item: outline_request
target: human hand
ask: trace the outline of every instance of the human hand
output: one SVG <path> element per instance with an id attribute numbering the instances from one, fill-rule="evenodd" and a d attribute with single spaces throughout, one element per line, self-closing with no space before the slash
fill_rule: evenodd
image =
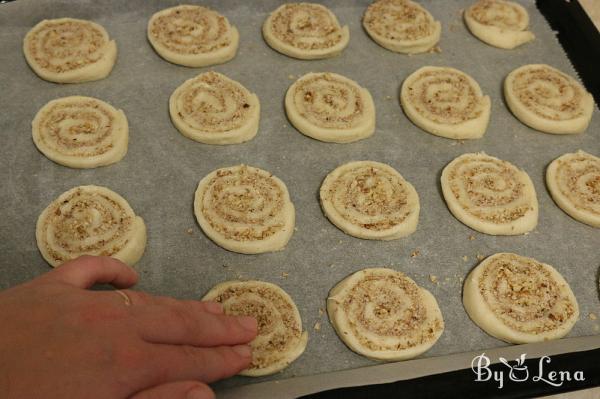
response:
<path id="1" fill-rule="evenodd" d="M 158 297 L 135 291 L 92 291 L 87 289 L 96 283 L 107 283 L 119 288 L 129 288 L 137 282 L 138 276 L 132 268 L 113 258 L 85 256 L 69 262 L 38 278 L 0 293 L 0 398 L 125 398 L 146 399 L 213 398 L 214 394 L 206 383 L 234 375 L 251 364 L 251 350 L 247 344 L 256 336 L 257 327 L 255 318 L 226 316 L 218 303 L 176 300 L 168 297 Z"/>

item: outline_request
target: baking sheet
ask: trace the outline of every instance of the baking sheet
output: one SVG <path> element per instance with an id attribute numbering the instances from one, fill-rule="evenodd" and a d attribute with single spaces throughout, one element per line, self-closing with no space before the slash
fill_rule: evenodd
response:
<path id="1" fill-rule="evenodd" d="M 510 114 L 502 98 L 501 80 L 513 69 L 527 63 L 547 63 L 576 76 L 554 35 L 532 1 L 520 1 L 528 10 L 536 40 L 511 52 L 487 46 L 469 34 L 462 21 L 461 12 L 472 0 L 420 1 L 442 24 L 441 53 L 407 56 L 389 52 L 373 42 L 363 31 L 360 18 L 370 1 L 322 1 L 350 28 L 351 42 L 339 58 L 302 62 L 279 54 L 263 43 L 260 30 L 265 17 L 280 1 L 202 1 L 225 15 L 241 31 L 239 54 L 229 63 L 209 68 L 193 69 L 167 63 L 154 52 L 146 40 L 146 22 L 154 12 L 180 2 L 132 0 L 80 1 L 20 0 L 0 6 L 0 132 L 4 144 L 0 148 L 0 258 L 1 288 L 9 287 L 50 270 L 36 249 L 35 220 L 47 204 L 69 188 L 84 184 L 104 185 L 124 196 L 148 226 L 148 246 L 136 268 L 142 276 L 138 288 L 154 294 L 197 299 L 216 283 L 231 279 L 261 279 L 281 285 L 296 301 L 310 339 L 305 353 L 282 373 L 260 379 L 236 377 L 216 385 L 218 389 L 255 382 L 351 369 L 376 363 L 348 350 L 335 334 L 322 310 L 329 289 L 345 276 L 364 267 L 387 266 L 404 272 L 436 295 L 446 322 L 446 331 L 426 357 L 507 345 L 486 334 L 470 321 L 461 304 L 462 279 L 478 262 L 476 257 L 503 251 L 515 252 L 553 265 L 566 277 L 578 299 L 582 316 L 570 336 L 599 335 L 600 323 L 588 315 L 600 313 L 598 297 L 598 267 L 600 263 L 600 231 L 571 219 L 553 203 L 543 181 L 546 165 L 561 154 L 582 149 L 600 156 L 600 116 L 596 108 L 589 129 L 582 135 L 562 136 L 543 134 L 526 127 Z M 296 208 L 297 229 L 284 252 L 256 255 L 235 254 L 218 247 L 204 235 L 196 223 L 192 209 L 193 195 L 199 180 L 214 169 L 243 163 L 269 170 L 286 183 Z M 444 166 L 459 154 L 481 150 L 526 169 L 535 184 L 540 206 L 539 227 L 528 236 L 496 237 L 477 233 L 456 220 L 445 206 L 438 179 Z M 388 242 L 360 240 L 344 234 L 324 218 L 318 202 L 318 189 L 327 173 L 342 163 L 366 159 L 389 163 L 416 187 L 422 205 L 418 231 L 406 238 Z M 116 165 L 90 170 L 71 169 L 52 163 L 36 150 L 31 138 L 31 120 L 40 107 L 54 98 L 77 94 L 98 97 L 125 111 L 130 125 L 129 153 Z M 480 140 L 462 142 L 435 137 L 414 126 L 403 114 L 398 99 L 399 86 L 405 77 L 423 65 L 453 66 L 472 75 L 492 101 L 492 116 L 486 135 Z M 209 146 L 186 139 L 170 123 L 167 104 L 171 92 L 185 80 L 209 69 L 224 73 L 257 94 L 262 104 L 259 134 L 249 143 L 229 146 Z M 369 89 L 374 99 L 377 115 L 377 132 L 369 139 L 350 144 L 330 144 L 312 140 L 297 132 L 286 119 L 283 103 L 285 92 L 294 79 L 310 71 L 329 71 L 343 74 Z M 106 80 L 76 85 L 59 85 L 43 81 L 28 68 L 21 50 L 22 38 L 39 20 L 66 16 L 90 19 L 102 24 L 117 42 L 119 53 L 114 70 Z"/>

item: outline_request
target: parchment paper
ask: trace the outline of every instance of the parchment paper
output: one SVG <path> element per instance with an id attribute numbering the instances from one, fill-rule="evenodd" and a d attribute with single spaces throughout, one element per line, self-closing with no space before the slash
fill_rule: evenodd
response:
<path id="1" fill-rule="evenodd" d="M 441 54 L 401 55 L 382 49 L 364 33 L 360 19 L 369 1 L 323 1 L 351 31 L 350 43 L 341 56 L 329 60 L 299 61 L 279 54 L 265 45 L 259 30 L 268 13 L 277 7 L 278 1 L 202 1 L 225 14 L 241 33 L 240 51 L 231 62 L 211 68 L 193 69 L 170 64 L 157 55 L 146 40 L 146 23 L 155 11 L 179 3 L 175 1 L 74 1 L 20 0 L 0 6 L 0 131 L 2 142 L 0 149 L 0 254 L 1 289 L 13 286 L 50 270 L 35 247 L 35 221 L 47 204 L 69 188 L 84 184 L 104 185 L 124 196 L 148 225 L 148 246 L 136 268 L 142 276 L 138 288 L 154 294 L 197 299 L 216 283 L 231 279 L 260 279 L 278 284 L 295 299 L 310 337 L 306 352 L 282 373 L 261 380 L 237 377 L 218 384 L 217 388 L 360 367 L 376 363 L 347 350 L 319 310 L 324 308 L 328 290 L 345 276 L 364 267 L 387 266 L 403 271 L 436 295 L 445 319 L 446 331 L 425 357 L 506 345 L 482 332 L 468 317 L 461 304 L 461 280 L 478 262 L 476 257 L 509 250 L 554 265 L 570 283 L 581 307 L 581 317 L 570 336 L 599 334 L 600 324 L 587 316 L 600 313 L 598 298 L 598 267 L 600 263 L 600 231 L 572 219 L 554 204 L 544 184 L 545 166 L 559 155 L 581 149 L 600 156 L 600 117 L 596 108 L 590 127 L 584 134 L 571 136 L 548 135 L 531 130 L 511 115 L 502 98 L 501 85 L 504 77 L 516 67 L 530 63 L 548 63 L 572 75 L 577 75 L 533 1 L 522 1 L 531 16 L 531 29 L 538 39 L 511 52 L 491 47 L 474 38 L 462 23 L 461 12 L 472 0 L 420 1 L 442 24 Z M 213 244 L 199 229 L 192 211 L 193 195 L 199 180 L 214 169 L 243 162 L 272 172 L 286 183 L 296 208 L 297 230 L 284 251 L 253 256 L 231 253 Z M 538 228 L 528 236 L 498 237 L 480 234 L 463 225 L 450 214 L 441 195 L 439 179 L 442 168 L 459 154 L 483 150 L 527 170 L 534 183 L 541 208 Z M 387 242 L 361 240 L 344 234 L 322 215 L 317 193 L 323 178 L 335 167 L 353 160 L 374 160 L 390 164 L 415 186 L 422 204 L 418 230 L 408 238 Z M 54 98 L 77 94 L 98 97 L 125 111 L 130 125 L 129 153 L 116 165 L 90 170 L 71 169 L 52 163 L 36 150 L 31 138 L 31 120 L 40 107 Z M 168 97 L 183 81 L 209 69 L 220 71 L 255 92 L 262 102 L 259 135 L 247 144 L 212 147 L 191 141 L 178 133 L 168 118 Z M 434 136 L 414 126 L 402 112 L 398 99 L 399 86 L 405 77 L 423 65 L 451 66 L 469 73 L 492 99 L 492 117 L 484 138 L 463 143 Z M 353 144 L 330 144 L 312 140 L 297 132 L 286 119 L 283 104 L 284 93 L 294 79 L 310 71 L 331 71 L 347 76 L 370 90 L 376 104 L 377 128 L 373 137 Z M 102 24 L 116 41 L 120 52 L 114 69 L 107 79 L 86 84 L 60 85 L 43 81 L 28 68 L 21 50 L 23 36 L 39 20 L 66 16 L 90 19 Z M 429 277 L 437 276 L 437 285 Z"/>

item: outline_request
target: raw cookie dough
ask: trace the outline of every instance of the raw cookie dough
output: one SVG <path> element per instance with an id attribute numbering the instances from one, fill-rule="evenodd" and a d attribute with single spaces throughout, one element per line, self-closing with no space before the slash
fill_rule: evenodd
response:
<path id="1" fill-rule="evenodd" d="M 463 154 L 452 161 L 443 170 L 441 178 L 441 186 L 446 203 L 452 214 L 460 221 L 473 229 L 483 233 L 494 235 L 515 235 L 528 233 L 536 227 L 538 219 L 538 203 L 534 186 L 528 174 L 509 163 L 481 152 Z"/>
<path id="2" fill-rule="evenodd" d="M 169 99 L 169 108 L 171 119 L 176 128 L 185 136 L 196 141 L 208 144 L 232 144 L 244 142 L 250 140 L 257 134 L 260 115 L 260 105 L 258 97 L 239 83 L 219 73 L 210 71 L 199 75 L 186 81 L 175 90 Z"/>
<path id="3" fill-rule="evenodd" d="M 32 122 L 32 135 L 34 143 L 40 152 L 53 161 L 62 165 L 74 168 L 92 168 L 112 164 L 121 160 L 127 152 L 128 144 L 128 121 L 122 110 L 118 110 L 107 103 L 95 98 L 79 96 L 71 96 L 53 100 L 49 102 L 39 110 Z"/>
<path id="4" fill-rule="evenodd" d="M 280 287 L 271 283 L 259 281 L 229 281 L 215 285 L 201 300 L 218 302 L 222 304 L 225 314 L 238 316 L 242 315 L 256 317 L 258 324 L 258 336 L 249 344 L 252 348 L 252 362 L 248 368 L 238 374 L 253 377 L 269 375 L 277 372 L 285 368 L 302 354 L 306 348 L 308 337 L 307 332 L 302 330 L 302 324 L 299 312 L 291 297 Z"/>
<path id="5" fill-rule="evenodd" d="M 278 52 L 294 58 L 303 59 L 319 59 L 332 57 L 340 54 L 349 42 L 349 30 L 348 26 L 341 27 L 336 17 L 329 9 L 322 5 L 313 3 L 286 3 L 279 7 L 269 15 L 262 27 L 263 36 L 268 45 Z"/>
<path id="6" fill-rule="evenodd" d="M 140 259 L 146 246 L 146 227 L 142 218 L 136 215 L 125 199 L 116 193 L 104 187 L 90 185 L 76 187 L 63 193 L 42 212 L 37 221 L 36 234 L 38 248 L 46 261 L 54 267 L 83 255 L 94 255 L 111 256 L 132 266 Z"/>
<path id="7" fill-rule="evenodd" d="M 578 303 L 568 284 L 559 272 L 551 266 L 526 257 L 511 253 L 497 253 L 483 260 L 466 278 L 463 290 L 463 304 L 470 318 L 487 333 L 504 341 L 517 344 L 539 342 L 563 337 L 570 331 L 578 319 L 579 315 Z"/>
<path id="8" fill-rule="evenodd" d="M 202 6 L 188 5 L 180 5 L 159 11 L 150 18 L 147 29 L 147 37 L 152 46 L 159 55 L 166 60 L 175 64 L 191 67 L 200 67 L 224 63 L 232 59 L 236 54 L 239 42 L 239 34 L 236 28 L 230 24 L 227 18 L 217 12 Z"/>
<path id="9" fill-rule="evenodd" d="M 340 143 L 347 143 L 370 137 L 375 131 L 375 109 L 372 97 L 367 89 L 361 87 L 356 82 L 345 77 L 334 73 L 308 73 L 300 78 L 290 86 L 285 97 L 285 107 L 287 115 L 292 124 L 303 134 L 321 141 Z"/>
<path id="10" fill-rule="evenodd" d="M 347 234 L 365 239 L 393 240 L 412 234 L 416 229 L 418 223 L 420 208 L 419 198 L 413 186 L 408 182 L 392 167 L 382 163 L 370 161 L 358 161 L 345 164 L 337 168 L 326 177 L 320 189 L 320 200 L 324 213 L 331 222 Z"/>
<path id="11" fill-rule="evenodd" d="M 594 106 L 594 101 L 592 95 L 586 91 L 584 87 L 571 77 L 552 67 L 544 64 L 530 64 L 517 68 L 508 75 L 504 82 L 504 93 L 507 104 L 512 113 L 523 123 L 539 131 L 556 134 L 572 134 L 585 132 L 590 122 Z"/>
<path id="12" fill-rule="evenodd" d="M 432 49 L 440 41 L 441 23 L 435 20 L 429 12 L 418 4 L 409 0 L 375 0 L 367 9 L 363 17 L 363 26 L 371 38 L 382 47 L 395 52 L 411 54 L 426 52 Z"/>
<path id="13" fill-rule="evenodd" d="M 464 19 L 467 26 L 473 35 L 482 41 L 493 46 L 505 49 L 512 49 L 535 39 L 535 35 L 531 32 L 527 30 L 529 23 L 529 16 L 525 8 L 515 2 L 500 0 L 480 0 L 468 8 L 464 13 Z"/>
<path id="14" fill-rule="evenodd" d="M 561 209 L 576 220 L 594 227 L 600 228 L 600 158 L 580 150 L 575 153 L 567 153 L 554 160 L 548 167 L 546 173 L 546 183 L 552 197 Z"/>
<path id="15" fill-rule="evenodd" d="M 61 18 L 41 21 L 28 32 L 23 41 L 23 49 L 26 60 L 35 73 L 44 80 L 60 83 L 75 83 L 99 80 L 108 76 L 114 65 L 117 54 L 117 47 L 114 40 L 110 40 L 107 31 L 100 25 L 90 21 L 70 18 Z"/>
<path id="16" fill-rule="evenodd" d="M 290 199 L 287 188 L 281 180 L 264 170 L 245 165 L 239 165 L 213 171 L 201 180 L 195 193 L 194 210 L 198 223 L 207 236 L 221 247 L 234 252 L 253 254 L 275 251 L 283 249 L 293 234 L 295 223 L 295 209 Z"/>
<path id="17" fill-rule="evenodd" d="M 400 100 L 404 111 L 410 120 L 419 127 L 428 132 L 438 136 L 454 139 L 475 139 L 483 136 L 487 128 L 490 116 L 491 104 L 489 96 L 484 96 L 478 83 L 468 75 L 454 68 L 426 66 L 419 69 L 405 79 L 401 88 Z"/>
<path id="18" fill-rule="evenodd" d="M 410 359 L 420 355 L 432 347 L 443 333 L 444 323 L 442 315 L 436 300 L 430 292 L 419 286 L 411 279 L 402 273 L 391 269 L 383 268 L 367 268 L 359 271 L 344 279 L 331 290 L 327 302 L 327 313 L 337 334 L 350 349 L 371 359 L 393 361 Z"/>

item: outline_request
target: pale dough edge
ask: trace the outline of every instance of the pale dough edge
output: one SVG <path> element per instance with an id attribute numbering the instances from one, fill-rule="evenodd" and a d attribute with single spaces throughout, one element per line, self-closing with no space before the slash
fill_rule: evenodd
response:
<path id="1" fill-rule="evenodd" d="M 51 100 L 40 109 L 32 121 L 32 136 L 34 143 L 40 152 L 49 159 L 56 163 L 73 168 L 93 168 L 101 166 L 105 166 L 119 162 L 126 154 L 128 150 L 129 132 L 128 121 L 123 111 L 114 107 L 110 104 L 96 98 L 81 96 L 70 96 Z M 39 124 L 41 119 L 48 108 L 67 99 L 75 101 L 81 100 L 82 101 L 92 100 L 99 101 L 106 104 L 115 117 L 115 134 L 118 140 L 115 140 L 113 149 L 103 154 L 86 158 L 81 158 L 68 156 L 58 153 L 52 149 L 44 147 L 40 140 L 40 129 Z"/>
<path id="2" fill-rule="evenodd" d="M 472 34 L 481 41 L 489 45 L 499 48 L 510 50 L 534 40 L 535 36 L 531 31 L 525 30 L 507 30 L 494 26 L 489 26 L 483 25 L 470 16 L 469 9 L 463 13 L 465 23 Z M 522 7 L 517 4 L 517 6 Z"/>
<path id="3" fill-rule="evenodd" d="M 27 47 L 30 37 L 35 29 L 40 25 L 50 21 L 64 22 L 73 21 L 84 22 L 89 23 L 102 30 L 109 39 L 108 34 L 104 27 L 92 21 L 69 18 L 60 18 L 52 20 L 43 20 L 30 29 L 23 40 L 23 50 L 27 63 L 38 76 L 46 81 L 58 83 L 79 83 L 100 80 L 106 78 L 112 70 L 116 61 L 117 53 L 117 46 L 115 40 L 109 40 L 106 45 L 106 48 L 101 59 L 80 69 L 59 73 L 48 71 L 38 66 Z"/>
<path id="4" fill-rule="evenodd" d="M 383 48 L 394 52 L 406 54 L 417 54 L 427 52 L 433 48 L 440 41 L 441 33 L 441 23 L 434 19 L 434 30 L 432 34 L 426 37 L 413 41 L 401 41 L 388 39 L 380 35 L 373 31 L 363 22 L 363 27 L 368 34 L 370 38 Z"/>
<path id="5" fill-rule="evenodd" d="M 561 328 L 553 332 L 538 334 L 532 334 L 514 330 L 500 321 L 488 308 L 478 288 L 478 281 L 483 271 L 483 267 L 497 257 L 505 255 L 517 255 L 509 253 L 497 253 L 488 257 L 484 260 L 471 271 L 465 280 L 463 291 L 463 304 L 467 313 L 473 322 L 488 334 L 503 341 L 516 344 L 540 342 L 561 338 L 568 334 L 579 318 L 579 310 L 577 301 L 567 282 L 558 271 L 551 266 L 541 262 L 545 267 L 550 267 L 549 271 L 552 276 L 558 280 L 558 283 L 567 287 L 570 297 L 576 307 L 576 311 L 572 319 Z"/>
<path id="6" fill-rule="evenodd" d="M 488 155 L 482 152 L 474 154 L 472 153 L 464 154 L 456 158 L 452 161 L 443 169 L 441 179 L 441 185 L 444 198 L 449 209 L 456 219 L 467 226 L 482 233 L 492 235 L 516 235 L 525 234 L 533 230 L 537 226 L 539 214 L 539 207 L 535 188 L 529 176 L 526 172 L 514 165 L 520 175 L 524 177 L 526 182 L 526 194 L 532 196 L 533 210 L 528 211 L 525 215 L 516 221 L 504 225 L 500 225 L 490 222 L 485 222 L 478 219 L 471 215 L 460 206 L 453 193 L 448 182 L 448 175 L 450 167 L 457 161 L 466 156 L 481 155 Z M 499 159 L 494 157 L 491 158 Z"/>
<path id="7" fill-rule="evenodd" d="M 568 153 L 559 157 L 550 163 L 546 171 L 546 184 L 551 195 L 556 204 L 566 213 L 575 220 L 593 227 L 600 228 L 600 217 L 596 217 L 578 209 L 563 195 L 557 183 L 557 173 L 559 162 L 566 158 L 580 154 L 594 156 L 581 150 L 576 153 Z"/>
<path id="8" fill-rule="evenodd" d="M 230 251 L 245 254 L 255 254 L 283 250 L 293 234 L 295 225 L 295 207 L 291 201 L 287 187 L 280 179 L 273 175 L 271 177 L 278 183 L 285 193 L 283 214 L 285 227 L 277 233 L 267 239 L 260 242 L 251 242 L 253 241 L 242 242 L 225 238 L 211 226 L 202 213 L 202 203 L 201 199 L 210 181 L 216 174 L 218 170 L 233 168 L 227 167 L 225 168 L 219 168 L 205 176 L 199 183 L 194 198 L 194 212 L 197 220 L 200 226 L 208 238 L 223 248 Z M 260 169 L 254 167 L 246 166 L 255 169 Z M 232 167 L 235 168 L 241 166 L 239 165 Z"/>

